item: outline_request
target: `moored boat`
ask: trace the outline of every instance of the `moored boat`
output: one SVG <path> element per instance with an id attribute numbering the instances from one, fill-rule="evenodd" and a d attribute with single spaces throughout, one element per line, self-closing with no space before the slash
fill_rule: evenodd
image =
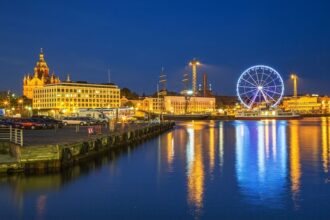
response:
<path id="1" fill-rule="evenodd" d="M 240 120 L 264 120 L 268 119 L 273 120 L 271 119 L 280 120 L 285 120 L 300 119 L 303 117 L 302 116 L 294 112 L 287 112 L 279 110 L 260 110 L 256 111 L 243 111 L 239 112 L 235 115 L 235 119 Z"/>
<path id="2" fill-rule="evenodd" d="M 163 119 L 166 120 L 204 120 L 209 118 L 210 114 L 162 114 Z"/>

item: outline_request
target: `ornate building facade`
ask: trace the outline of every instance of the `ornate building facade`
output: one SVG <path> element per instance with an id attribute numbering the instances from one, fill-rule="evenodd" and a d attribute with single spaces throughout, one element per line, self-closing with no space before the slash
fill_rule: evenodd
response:
<path id="1" fill-rule="evenodd" d="M 59 115 L 57 114 L 68 115 L 75 114 L 81 109 L 93 109 L 97 108 L 101 109 L 110 108 L 120 108 L 120 89 L 117 85 L 111 84 L 98 84 L 83 82 L 64 82 L 53 84 L 48 84 L 39 88 L 34 88 L 33 99 L 33 108 L 41 112 L 52 112 L 52 114 Z"/>
<path id="2" fill-rule="evenodd" d="M 29 73 L 24 76 L 23 81 L 23 95 L 30 99 L 33 99 L 33 93 L 34 89 L 38 88 L 42 88 L 45 85 L 52 84 L 56 84 L 60 83 L 60 79 L 53 72 L 50 76 L 48 66 L 44 58 L 44 54 L 42 50 L 42 48 L 39 55 L 39 59 L 37 62 L 35 67 L 34 68 L 34 73 L 33 75 L 29 74 Z"/>
<path id="3" fill-rule="evenodd" d="M 153 97 L 147 97 L 137 102 L 134 99 L 133 102 L 138 109 L 149 112 L 160 113 L 167 113 L 179 115 L 183 114 L 200 113 L 209 113 L 215 111 L 215 107 L 216 99 L 213 97 L 203 97 L 193 96 L 189 97 L 181 96 L 165 96 L 157 98 Z"/>

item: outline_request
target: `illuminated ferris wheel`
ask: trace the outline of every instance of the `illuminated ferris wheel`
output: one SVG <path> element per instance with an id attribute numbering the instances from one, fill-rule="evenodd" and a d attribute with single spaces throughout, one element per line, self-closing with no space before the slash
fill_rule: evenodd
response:
<path id="1" fill-rule="evenodd" d="M 277 106 L 281 100 L 283 96 L 284 90 L 284 86 L 283 81 L 279 73 L 271 67 L 262 65 L 256 65 L 245 70 L 241 75 L 238 81 L 237 86 L 237 94 L 241 103 L 248 108 L 254 107 L 264 103 L 268 106 L 273 107 Z"/>

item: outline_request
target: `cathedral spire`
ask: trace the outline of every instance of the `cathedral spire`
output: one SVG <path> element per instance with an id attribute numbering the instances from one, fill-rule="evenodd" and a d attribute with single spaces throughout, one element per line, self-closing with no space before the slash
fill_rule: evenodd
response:
<path id="1" fill-rule="evenodd" d="M 44 61 L 44 57 L 43 48 L 41 48 L 40 51 L 39 57 L 39 61 Z"/>
<path id="2" fill-rule="evenodd" d="M 50 76 L 49 68 L 44 58 L 44 53 L 43 48 L 40 48 L 39 59 L 38 59 L 34 68 L 34 72 L 30 75 L 29 73 L 23 77 L 23 95 L 31 99 L 33 98 L 33 89 L 38 88 L 48 84 L 54 84 L 59 83 L 61 82 L 58 76 L 56 76 L 54 70 L 53 71 L 51 75 Z"/>
<path id="3" fill-rule="evenodd" d="M 43 48 L 40 49 L 39 60 L 37 62 L 35 67 L 34 70 L 36 76 L 41 79 L 43 75 L 45 79 L 49 77 L 49 69 L 46 62 L 44 58 Z"/>
<path id="4" fill-rule="evenodd" d="M 67 74 L 67 77 L 66 82 L 71 82 L 70 74 Z"/>

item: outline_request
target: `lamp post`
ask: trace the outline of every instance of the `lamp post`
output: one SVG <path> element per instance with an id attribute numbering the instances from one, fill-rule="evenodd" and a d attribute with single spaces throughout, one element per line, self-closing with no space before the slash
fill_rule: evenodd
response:
<path id="1" fill-rule="evenodd" d="M 23 109 L 23 99 L 19 99 L 18 102 L 20 105 L 20 112 L 22 115 Z"/>
<path id="2" fill-rule="evenodd" d="M 31 117 L 32 115 L 32 107 L 30 106 L 25 106 L 25 108 L 28 112 L 28 117 Z"/>
<path id="3" fill-rule="evenodd" d="M 193 96 L 197 95 L 197 66 L 201 65 L 201 64 L 198 60 L 194 59 L 191 62 L 190 60 L 189 66 L 191 66 L 192 70 L 192 86 Z"/>
<path id="4" fill-rule="evenodd" d="M 293 97 L 296 98 L 297 98 L 297 83 L 298 77 L 294 72 L 292 75 L 291 73 L 291 78 L 293 81 L 293 91 L 294 89 L 293 93 Z"/>

